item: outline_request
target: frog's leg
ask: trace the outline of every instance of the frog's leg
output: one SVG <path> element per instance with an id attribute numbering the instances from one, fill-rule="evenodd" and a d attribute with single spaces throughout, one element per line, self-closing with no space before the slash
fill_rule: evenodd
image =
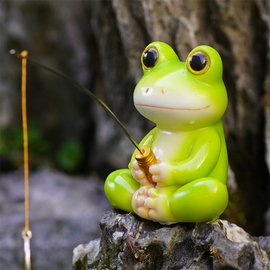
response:
<path id="1" fill-rule="evenodd" d="M 170 208 L 173 214 L 179 222 L 202 222 L 214 220 L 220 216 L 227 206 L 228 202 L 228 194 L 226 186 L 220 181 L 214 178 L 202 178 L 191 182 L 185 185 L 180 188 L 171 196 L 170 201 Z"/>
<path id="2" fill-rule="evenodd" d="M 132 177 L 131 172 L 129 169 L 121 169 L 113 172 L 107 177 L 105 184 L 105 192 L 108 199 L 112 206 L 116 207 L 125 211 L 134 213 L 134 210 L 132 208 L 132 198 L 135 192 L 139 189 L 140 185 L 136 180 Z"/>

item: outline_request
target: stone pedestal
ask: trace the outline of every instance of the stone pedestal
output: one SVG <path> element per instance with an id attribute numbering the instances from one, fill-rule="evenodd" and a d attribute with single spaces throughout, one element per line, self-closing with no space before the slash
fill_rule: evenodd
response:
<path id="1" fill-rule="evenodd" d="M 225 220 L 220 220 L 210 223 L 190 224 L 184 223 L 180 223 L 169 225 L 163 225 L 156 222 L 144 220 L 132 214 L 125 213 L 119 210 L 112 210 L 104 215 L 100 221 L 101 233 L 101 238 L 93 241 L 87 244 L 82 244 L 74 249 L 73 264 L 73 270 L 97 270 L 106 269 L 110 270 L 115 269 L 119 270 L 136 269 L 146 270 L 171 269 L 207 270 L 236 269 L 262 270 L 270 269 L 270 237 L 263 237 L 253 238 L 242 229 L 234 224 L 231 224 Z"/>

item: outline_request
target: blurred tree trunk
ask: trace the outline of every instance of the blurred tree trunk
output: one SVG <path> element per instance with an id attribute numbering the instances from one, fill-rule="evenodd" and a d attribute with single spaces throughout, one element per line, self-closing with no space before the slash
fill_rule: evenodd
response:
<path id="1" fill-rule="evenodd" d="M 264 225 L 264 215 L 269 205 L 269 176 L 266 163 L 265 115 L 261 100 L 267 90 L 263 84 L 270 75 L 266 65 L 269 65 L 269 46 L 267 38 L 269 34 L 269 2 L 261 1 L 147 1 L 127 1 L 115 0 L 109 3 L 107 1 L 89 2 L 91 13 L 91 25 L 97 41 L 103 67 L 104 81 L 109 103 L 120 116 L 121 110 L 127 101 L 126 93 L 133 94 L 118 82 L 120 77 L 123 85 L 129 77 L 138 79 L 140 70 L 140 55 L 144 47 L 151 41 L 157 40 L 165 42 L 174 47 L 183 62 L 188 53 L 195 47 L 201 44 L 207 44 L 217 49 L 221 55 L 224 63 L 224 80 L 229 94 L 229 106 L 224 118 L 224 122 L 229 154 L 230 165 L 234 172 L 237 182 L 240 199 L 238 202 L 242 210 L 238 213 L 240 220 L 246 228 L 256 234 L 263 230 Z M 245 215 L 240 214 L 243 210 Z"/>
<path id="2" fill-rule="evenodd" d="M 165 42 L 172 46 L 183 61 L 194 47 L 203 44 L 212 46 L 221 54 L 224 66 L 224 81 L 228 91 L 229 103 L 224 122 L 230 165 L 234 173 L 237 184 L 237 192 L 232 195 L 228 213 L 232 221 L 237 223 L 252 234 L 263 234 L 265 227 L 265 214 L 269 205 L 269 174 L 267 166 L 269 138 L 270 72 L 270 25 L 269 1 L 260 0 L 240 1 L 211 0 L 203 1 L 111 0 L 97 1 L 42 2 L 24 1 L 1 1 L 2 17 L 5 27 L 1 26 L 1 30 L 5 39 L 2 44 L 1 54 L 12 46 L 16 49 L 30 49 L 31 55 L 71 75 L 90 88 L 104 100 L 124 123 L 138 142 L 153 125 L 137 113 L 133 105 L 132 92 L 141 75 L 140 55 L 147 44 L 157 40 Z M 31 68 L 32 75 L 29 102 L 33 104 L 30 110 L 43 124 L 43 131 L 56 147 L 64 139 L 74 136 L 84 143 L 86 166 L 104 171 L 104 163 L 117 167 L 127 163 L 133 147 L 104 111 L 91 101 L 62 82 L 42 71 Z M 6 65 L 12 64 L 15 68 L 5 70 L 3 81 L 9 90 L 14 92 L 14 86 L 18 87 L 19 66 L 17 60 L 11 60 L 4 56 Z M 18 113 L 13 113 L 0 120 L 1 127 L 5 127 L 18 118 Z M 18 98 L 10 97 L 6 94 L 5 112 L 12 106 L 18 107 Z"/>

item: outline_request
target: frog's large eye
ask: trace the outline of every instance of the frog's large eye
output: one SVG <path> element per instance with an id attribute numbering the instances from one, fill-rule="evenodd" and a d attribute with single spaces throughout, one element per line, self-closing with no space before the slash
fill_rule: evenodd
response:
<path id="1" fill-rule="evenodd" d="M 187 61 L 187 64 L 189 71 L 193 73 L 193 74 L 200 75 L 206 72 L 208 69 L 210 65 L 210 60 L 208 55 L 204 53 L 199 51 L 196 52 L 192 53 L 189 57 Z"/>
<path id="2" fill-rule="evenodd" d="M 147 69 L 151 69 L 151 68 L 155 67 L 158 61 L 158 53 L 157 49 L 152 47 L 153 48 L 148 48 L 142 53 L 141 60 L 143 67 Z"/>

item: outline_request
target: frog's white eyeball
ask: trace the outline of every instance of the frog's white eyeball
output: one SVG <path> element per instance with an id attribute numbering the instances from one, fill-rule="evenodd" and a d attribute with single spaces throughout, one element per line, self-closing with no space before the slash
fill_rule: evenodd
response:
<path id="1" fill-rule="evenodd" d="M 188 57 L 187 64 L 188 68 L 190 72 L 196 75 L 200 75 L 205 73 L 209 68 L 210 64 L 210 60 L 208 55 L 205 53 L 198 51 L 193 53 Z"/>
<path id="2" fill-rule="evenodd" d="M 150 69 L 156 66 L 156 65 L 158 61 L 158 57 L 159 57 L 157 49 L 153 47 L 149 47 L 151 48 L 147 48 L 142 54 L 141 59 L 142 64 L 145 69 Z"/>

